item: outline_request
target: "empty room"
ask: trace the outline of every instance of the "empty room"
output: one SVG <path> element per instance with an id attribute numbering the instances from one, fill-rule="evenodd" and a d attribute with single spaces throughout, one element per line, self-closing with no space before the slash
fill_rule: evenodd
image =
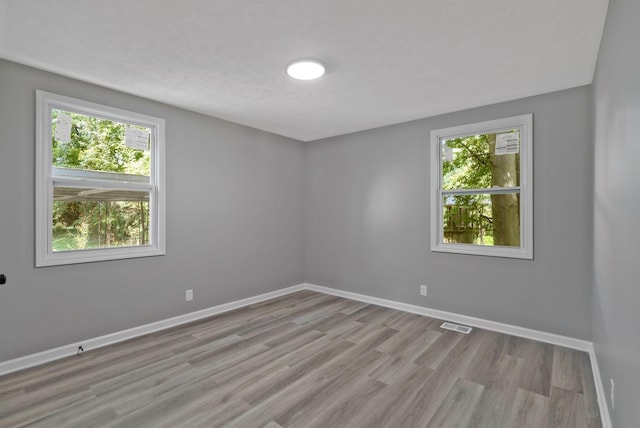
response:
<path id="1" fill-rule="evenodd" d="M 640 126 L 640 3 L 636 0 L 408 0 L 300 1 L 0 0 L 0 427 L 575 427 L 634 428 L 640 419 L 640 227 L 640 142 L 635 126 Z"/>

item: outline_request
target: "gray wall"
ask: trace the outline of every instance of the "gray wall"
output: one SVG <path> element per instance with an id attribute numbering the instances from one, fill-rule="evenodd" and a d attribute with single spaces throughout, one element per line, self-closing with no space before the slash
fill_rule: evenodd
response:
<path id="1" fill-rule="evenodd" d="M 305 154 L 305 272 L 307 282 L 492 320 L 584 339 L 590 339 L 592 237 L 592 139 L 590 131 L 591 103 L 590 86 L 573 89 L 307 143 Z M 429 244 L 429 132 L 433 129 L 516 115 L 534 113 L 534 261 L 430 252 Z M 419 283 L 430 285 L 428 298 L 418 296 Z"/>
<path id="2" fill-rule="evenodd" d="M 303 281 L 303 143 L 73 80 L 31 68 L 0 60 L 0 272 L 8 275 L 8 283 L 0 288 L 0 361 L 51 348 L 289 286 Z M 34 269 L 34 168 L 35 88 L 164 118 L 166 122 L 167 234 L 167 256 Z M 195 301 L 184 302 L 186 288 L 194 288 Z"/>
<path id="3" fill-rule="evenodd" d="M 610 409 L 615 427 L 636 427 L 640 418 L 640 392 L 640 226 L 640 56 L 637 45 L 640 40 L 640 3 L 636 0 L 610 0 L 607 18 L 594 81 L 595 188 L 594 207 L 594 262 L 593 313 L 593 337 L 604 386 L 608 398 L 611 377 L 615 380 L 616 390 L 615 409 Z"/>

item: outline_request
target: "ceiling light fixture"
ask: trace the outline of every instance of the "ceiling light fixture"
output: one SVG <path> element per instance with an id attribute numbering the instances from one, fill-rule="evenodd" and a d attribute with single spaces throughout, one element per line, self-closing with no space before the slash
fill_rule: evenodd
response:
<path id="1" fill-rule="evenodd" d="M 307 59 L 302 59 L 291 62 L 287 67 L 286 70 L 287 75 L 298 80 L 313 80 L 319 78 L 325 74 L 325 68 L 323 64 L 315 60 Z"/>

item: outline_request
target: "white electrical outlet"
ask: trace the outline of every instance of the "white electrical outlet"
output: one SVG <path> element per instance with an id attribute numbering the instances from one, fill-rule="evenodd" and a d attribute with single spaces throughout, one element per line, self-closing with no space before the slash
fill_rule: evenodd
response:
<path id="1" fill-rule="evenodd" d="M 420 295 L 423 296 L 427 296 L 427 285 L 420 285 Z"/>
<path id="2" fill-rule="evenodd" d="M 187 289 L 185 295 L 185 300 L 188 301 L 192 301 L 194 296 L 193 291 L 192 289 Z"/>
<path id="3" fill-rule="evenodd" d="M 615 407 L 615 387 L 614 380 L 612 379 L 610 379 L 610 394 L 611 408 L 614 409 Z"/>

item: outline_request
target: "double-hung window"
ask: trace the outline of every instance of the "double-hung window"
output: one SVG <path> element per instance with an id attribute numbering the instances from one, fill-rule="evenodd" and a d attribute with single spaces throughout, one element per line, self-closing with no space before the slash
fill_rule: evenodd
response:
<path id="1" fill-rule="evenodd" d="M 533 259 L 533 249 L 532 114 L 507 118 L 435 130 L 431 131 L 431 251 Z"/>
<path id="2" fill-rule="evenodd" d="M 165 203 L 164 198 L 164 120 L 149 116 L 41 91 L 36 91 L 36 266 L 45 266 L 160 255 L 164 254 Z"/>

